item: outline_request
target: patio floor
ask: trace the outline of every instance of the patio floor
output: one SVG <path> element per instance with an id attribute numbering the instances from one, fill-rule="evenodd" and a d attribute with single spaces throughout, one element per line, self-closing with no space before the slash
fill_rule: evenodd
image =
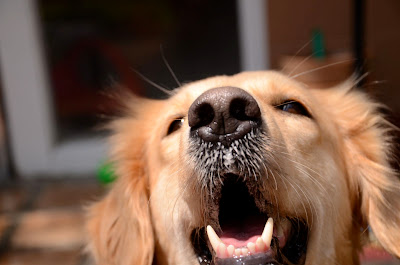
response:
<path id="1" fill-rule="evenodd" d="M 50 265 L 90 265 L 91 263 L 83 253 L 84 243 L 84 206 L 98 198 L 105 192 L 105 188 L 101 186 L 93 179 L 71 179 L 54 181 L 42 180 L 37 180 L 33 182 L 14 183 L 0 186 L 0 265 L 26 265 L 31 264 Z M 400 265 L 400 261 L 396 260 L 373 244 L 366 248 L 365 254 L 362 258 L 362 265 Z"/>

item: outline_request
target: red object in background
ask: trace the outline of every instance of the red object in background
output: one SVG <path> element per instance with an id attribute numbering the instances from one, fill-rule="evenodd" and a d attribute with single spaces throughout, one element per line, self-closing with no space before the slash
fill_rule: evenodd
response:
<path id="1" fill-rule="evenodd" d="M 128 88 L 138 95 L 142 95 L 144 91 L 139 81 L 132 70 L 130 65 L 118 49 L 102 40 L 82 40 L 65 53 L 62 59 L 55 64 L 52 72 L 52 76 L 54 91 L 55 107 L 60 118 L 68 118 L 92 116 L 96 115 L 100 113 L 105 114 L 113 113 L 115 107 L 110 97 L 106 96 L 106 90 L 116 83 Z"/>
<path id="2" fill-rule="evenodd" d="M 382 261 L 383 262 L 388 265 L 393 264 L 393 265 L 397 264 L 399 265 L 400 261 L 397 260 L 391 255 L 381 248 L 373 245 L 368 245 L 370 246 L 366 246 L 363 250 L 363 252 L 360 256 L 360 259 L 362 263 L 378 262 L 380 265 Z"/>

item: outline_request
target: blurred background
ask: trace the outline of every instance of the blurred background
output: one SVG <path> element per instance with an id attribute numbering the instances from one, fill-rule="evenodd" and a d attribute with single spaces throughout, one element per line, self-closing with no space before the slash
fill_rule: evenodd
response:
<path id="1" fill-rule="evenodd" d="M 100 129 L 116 112 L 115 104 L 107 95 L 116 84 L 122 84 L 138 95 L 155 98 L 166 97 L 151 82 L 170 90 L 178 86 L 165 63 L 163 57 L 167 60 L 180 82 L 184 83 L 213 75 L 232 74 L 246 70 L 274 69 L 283 71 L 309 86 L 323 89 L 342 81 L 354 73 L 364 78 L 360 84 L 361 88 L 388 105 L 392 111 L 389 115 L 394 123 L 399 125 L 400 76 L 398 70 L 400 39 L 400 2 L 396 0 L 327 0 L 279 1 L 257 0 L 216 1 L 208 0 L 115 0 L 111 2 L 103 0 L 1 0 L 0 5 L 0 264 L 91 264 L 81 252 L 83 248 L 83 206 L 102 195 L 111 179 L 108 173 L 106 137 L 108 132 Z M 400 264 L 384 251 L 373 240 L 362 256 L 363 264 Z M 136 71 L 152 81 L 145 82 Z"/>

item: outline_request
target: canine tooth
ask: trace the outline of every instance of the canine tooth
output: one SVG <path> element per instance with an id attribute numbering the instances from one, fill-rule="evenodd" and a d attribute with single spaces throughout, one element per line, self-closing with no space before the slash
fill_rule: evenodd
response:
<path id="1" fill-rule="evenodd" d="M 235 248 L 235 255 L 238 257 L 240 257 L 242 254 L 241 248 L 237 248 L 236 250 Z"/>
<path id="2" fill-rule="evenodd" d="M 264 242 L 261 237 L 258 237 L 256 241 L 256 250 L 257 252 L 261 252 L 265 250 L 266 246 Z"/>
<path id="3" fill-rule="evenodd" d="M 247 244 L 247 248 L 251 254 L 257 253 L 256 252 L 256 245 L 254 243 L 250 242 Z"/>
<path id="4" fill-rule="evenodd" d="M 231 257 L 233 256 L 235 251 L 235 247 L 233 245 L 229 245 L 227 248 L 228 256 Z"/>
<path id="5" fill-rule="evenodd" d="M 218 248 L 221 242 L 223 244 L 221 240 L 215 232 L 213 228 L 209 225 L 207 227 L 207 234 L 211 244 L 215 252 L 218 253 Z"/>
<path id="6" fill-rule="evenodd" d="M 264 230 L 261 236 L 262 239 L 267 247 L 268 249 L 270 246 L 272 237 L 273 229 L 273 219 L 271 218 L 270 217 L 266 223 Z"/>

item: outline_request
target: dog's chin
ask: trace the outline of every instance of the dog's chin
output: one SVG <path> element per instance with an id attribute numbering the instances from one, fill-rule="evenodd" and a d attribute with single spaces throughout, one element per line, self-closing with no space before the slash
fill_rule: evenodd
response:
<path id="1" fill-rule="evenodd" d="M 309 233 L 308 226 L 305 221 L 295 216 L 283 216 L 274 203 L 264 199 L 256 182 L 244 177 L 231 173 L 223 176 L 221 186 L 214 191 L 213 199 L 207 201 L 204 211 L 208 216 L 206 221 L 208 226 L 194 228 L 191 235 L 191 242 L 200 265 L 220 265 L 243 264 L 249 265 L 256 264 L 293 264 L 300 265 L 305 263 Z"/>

